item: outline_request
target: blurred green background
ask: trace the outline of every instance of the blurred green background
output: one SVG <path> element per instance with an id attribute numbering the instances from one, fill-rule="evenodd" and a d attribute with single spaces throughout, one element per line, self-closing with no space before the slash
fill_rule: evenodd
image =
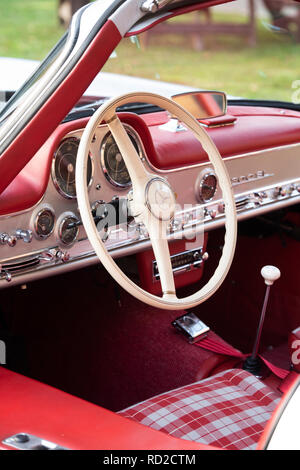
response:
<path id="1" fill-rule="evenodd" d="M 62 35 L 64 31 L 59 24 L 57 17 L 57 0 L 0 0 L 0 56 L 19 57 L 31 59 L 42 59 L 49 51 Z"/>
<path id="2" fill-rule="evenodd" d="M 189 37 L 171 35 L 151 38 L 150 46 L 143 50 L 127 38 L 117 49 L 117 58 L 109 61 L 105 67 L 106 71 L 187 84 L 201 88 L 218 89 L 233 95 L 254 98 L 276 99 L 292 101 L 292 82 L 300 78 L 299 60 L 300 56 L 300 45 L 296 43 L 292 35 L 270 30 L 267 19 L 257 18 L 257 45 L 251 49 L 244 38 L 231 36 L 206 37 L 203 42 L 203 50 L 194 50 Z M 19 57 L 33 59 L 42 59 L 62 35 L 64 31 L 57 18 L 57 0 L 0 0 L 0 56 Z M 229 21 L 242 22 L 246 19 L 239 13 L 226 13 L 218 10 L 213 19 L 220 21 Z M 189 16 L 185 21 L 192 21 Z"/>

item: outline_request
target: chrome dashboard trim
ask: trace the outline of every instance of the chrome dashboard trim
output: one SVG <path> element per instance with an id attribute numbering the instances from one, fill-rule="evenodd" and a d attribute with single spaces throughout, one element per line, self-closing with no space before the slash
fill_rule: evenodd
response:
<path id="1" fill-rule="evenodd" d="M 28 273 L 23 273 L 18 275 L 14 275 L 9 283 L 4 279 L 0 279 L 0 289 L 27 283 L 40 279 L 44 277 L 47 269 L 47 277 L 66 273 L 76 269 L 81 269 L 101 262 L 93 251 L 87 239 L 81 241 L 85 246 L 85 253 L 77 256 L 71 257 L 69 261 L 64 263 L 58 262 L 53 264 L 47 263 L 38 266 L 35 271 Z M 128 243 L 120 247 L 109 250 L 112 257 L 117 258 L 134 254 L 145 250 L 151 248 L 151 243 L 149 239 L 128 241 Z M 253 217 L 263 214 L 270 211 L 280 209 L 291 205 L 291 201 L 287 199 L 276 202 L 276 207 L 271 207 L 267 206 L 261 207 L 237 214 L 238 222 L 249 218 L 249 211 Z M 224 226 L 224 217 L 220 218 L 205 222 L 205 230 L 208 231 Z M 170 235 L 170 240 L 180 238 L 180 232 Z M 300 193 L 295 199 L 294 203 L 300 203 Z M 195 233 L 191 227 L 190 231 L 185 231 L 186 235 Z M 7 260 L 3 260 L 4 263 L 16 258 L 14 257 Z M 56 245 L 50 249 L 59 249 Z M 36 256 L 37 252 L 33 252 L 31 256 Z M 40 253 L 41 254 L 46 250 L 41 250 Z"/>

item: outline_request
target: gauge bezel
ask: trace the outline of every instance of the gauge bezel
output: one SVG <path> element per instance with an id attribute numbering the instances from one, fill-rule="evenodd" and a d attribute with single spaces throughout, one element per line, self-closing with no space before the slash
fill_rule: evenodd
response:
<path id="1" fill-rule="evenodd" d="M 80 138 L 79 138 L 75 136 L 67 136 L 61 140 L 53 155 L 51 169 L 51 175 L 52 181 L 58 193 L 65 198 L 71 200 L 75 200 L 77 199 L 77 195 L 71 195 L 66 192 L 60 187 L 56 173 L 55 166 L 55 164 L 58 152 L 60 148 L 65 142 L 69 140 L 76 141 L 79 147 L 80 142 Z M 88 190 L 90 188 L 93 182 L 94 178 L 94 160 L 93 156 L 91 152 L 89 152 L 89 156 L 91 163 L 91 175 L 90 180 L 87 186 Z"/>
<path id="2" fill-rule="evenodd" d="M 34 230 L 33 230 L 35 237 L 39 240 L 44 240 L 50 237 L 50 235 L 54 232 L 56 220 L 55 212 L 53 208 L 50 206 L 46 205 L 41 207 L 40 207 L 37 212 L 34 213 L 33 217 L 33 221 L 32 225 Z M 49 211 L 53 216 L 53 224 L 52 229 L 48 234 L 44 235 L 39 235 L 37 230 L 37 225 L 38 219 L 44 211 Z"/>
<path id="3" fill-rule="evenodd" d="M 57 221 L 56 226 L 57 226 L 56 233 L 59 242 L 65 246 L 71 246 L 75 243 L 78 238 L 79 232 L 79 227 L 77 227 L 76 234 L 75 238 L 72 241 L 68 243 L 65 242 L 62 237 L 62 227 L 66 220 L 70 218 L 72 218 L 78 221 L 80 220 L 76 215 L 74 212 L 65 212 L 60 215 L 60 216 Z"/>
<path id="4" fill-rule="evenodd" d="M 105 146 L 107 141 L 112 135 L 109 130 L 104 136 L 101 142 L 100 149 L 100 161 L 102 170 L 105 177 L 108 182 L 115 187 L 122 189 L 126 189 L 132 186 L 131 180 L 125 184 L 121 184 L 114 180 L 110 175 L 105 164 Z M 144 158 L 144 153 L 142 144 L 140 139 L 137 133 L 131 126 L 127 124 L 123 124 L 124 128 L 126 129 L 127 133 L 131 135 L 137 145 L 139 158 L 142 159 Z"/>
<path id="5" fill-rule="evenodd" d="M 212 169 L 206 168 L 200 174 L 197 179 L 196 185 L 197 189 L 197 194 L 199 201 L 203 203 L 207 203 L 213 200 L 213 199 L 216 194 L 218 187 L 218 179 L 215 173 Z M 205 179 L 210 176 L 212 176 L 216 179 L 216 184 L 214 193 L 211 198 L 205 199 L 202 196 L 202 189 L 205 182 Z"/>

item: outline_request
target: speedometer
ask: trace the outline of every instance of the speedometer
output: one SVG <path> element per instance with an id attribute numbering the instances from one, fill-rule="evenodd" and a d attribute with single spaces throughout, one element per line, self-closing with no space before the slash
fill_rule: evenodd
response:
<path id="1" fill-rule="evenodd" d="M 70 137 L 61 142 L 54 156 L 52 167 L 52 178 L 55 186 L 61 195 L 70 199 L 76 198 L 75 174 L 77 154 L 80 141 L 74 137 Z M 89 155 L 87 166 L 87 185 L 90 185 L 92 178 L 92 165 L 91 156 Z"/>
<path id="2" fill-rule="evenodd" d="M 111 133 L 110 132 L 105 135 L 102 141 L 100 150 L 101 156 L 101 164 L 103 172 L 108 181 L 115 186 L 122 188 L 125 188 L 131 186 L 131 182 L 129 174 L 123 158 L 115 141 Z M 136 150 L 141 158 L 143 154 L 139 140 L 137 136 L 133 130 L 127 126 L 125 126 L 128 135 Z"/>

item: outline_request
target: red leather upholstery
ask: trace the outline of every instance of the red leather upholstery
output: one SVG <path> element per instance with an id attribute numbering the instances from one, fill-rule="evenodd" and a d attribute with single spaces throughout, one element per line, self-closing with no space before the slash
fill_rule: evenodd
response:
<path id="1" fill-rule="evenodd" d="M 263 107 L 264 113 L 262 114 L 260 108 L 246 108 L 245 114 L 239 114 L 239 106 L 236 114 L 234 105 L 230 109 L 230 114 L 238 116 L 237 120 L 233 125 L 211 128 L 206 129 L 216 145 L 222 157 L 224 158 L 232 156 L 299 142 L 300 126 L 300 113 L 291 115 L 280 115 L 270 108 L 269 112 Z M 204 162 L 208 160 L 207 156 L 201 145 L 189 131 L 176 133 L 167 131 L 159 126 L 149 128 L 155 145 L 156 153 L 148 156 L 154 166 L 163 169 L 177 168 L 183 166 L 196 164 L 200 162 Z"/>
<path id="2" fill-rule="evenodd" d="M 209 127 L 221 126 L 230 125 L 234 124 L 237 118 L 236 117 L 229 114 L 225 114 L 224 116 L 219 116 L 221 117 L 203 119 L 199 120 L 202 123 Z"/>
<path id="3" fill-rule="evenodd" d="M 197 449 L 208 450 L 214 448 L 200 444 L 177 439 L 121 417 L 114 413 L 36 381 L 0 367 L 0 449 L 8 449 L 5 445 L 1 443 L 5 438 L 21 432 L 26 432 L 56 443 L 64 447 L 77 450 L 106 449 L 169 449 L 186 450 Z"/>
<path id="4" fill-rule="evenodd" d="M 238 450 L 245 449 L 255 449 L 262 433 L 272 413 L 279 401 L 279 396 L 255 377 L 247 372 L 239 369 L 235 369 L 226 371 L 202 381 L 160 395 L 122 411 L 121 415 L 178 438 L 195 441 L 226 449 Z"/>

